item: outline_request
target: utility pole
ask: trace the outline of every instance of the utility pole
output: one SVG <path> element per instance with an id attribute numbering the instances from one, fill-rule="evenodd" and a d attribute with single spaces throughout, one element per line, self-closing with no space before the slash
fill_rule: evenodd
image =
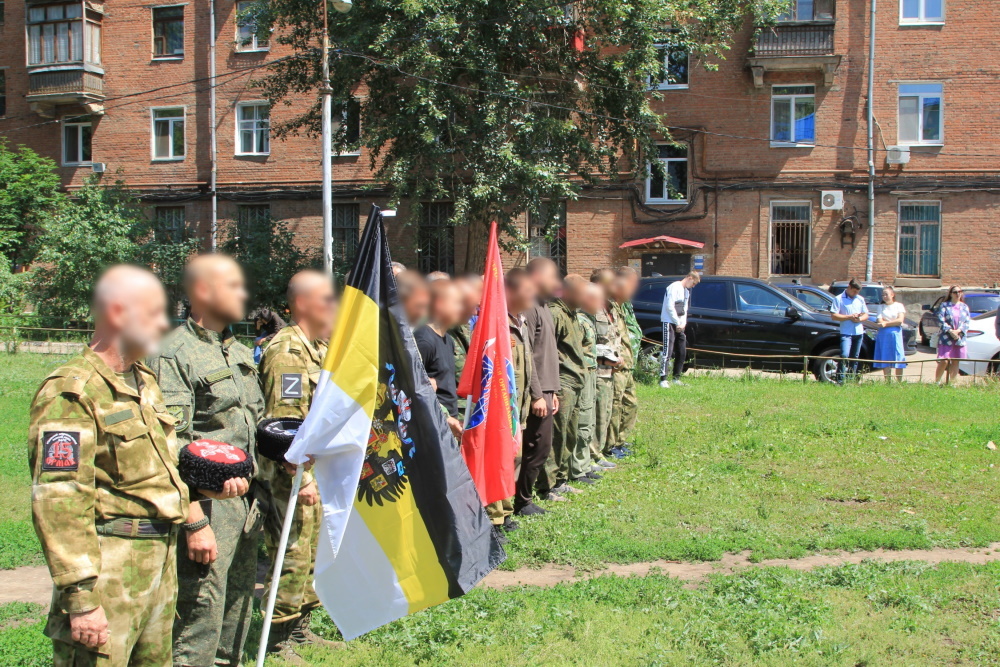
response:
<path id="1" fill-rule="evenodd" d="M 329 276 L 333 273 L 332 198 L 332 89 L 330 83 L 328 7 L 328 0 L 322 0 L 323 38 L 322 43 L 322 180 L 323 232 L 323 250 L 324 270 Z M 341 13 L 347 13 L 352 7 L 352 0 L 333 0 L 334 8 Z"/>
<path id="2" fill-rule="evenodd" d="M 874 114 L 873 110 L 876 16 L 876 8 L 877 0 L 871 0 L 871 10 L 870 15 L 867 96 L 867 145 L 868 167 L 868 213 L 869 223 L 865 279 L 867 281 L 873 281 L 875 214 L 875 158 L 874 135 Z"/>

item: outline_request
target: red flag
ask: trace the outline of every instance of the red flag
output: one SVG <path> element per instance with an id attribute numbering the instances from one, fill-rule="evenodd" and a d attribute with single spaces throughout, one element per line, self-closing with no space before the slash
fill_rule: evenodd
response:
<path id="1" fill-rule="evenodd" d="M 468 422 L 462 440 L 462 452 L 484 505 L 514 496 L 514 466 L 515 436 L 519 421 L 517 412 L 516 389 L 503 272 L 497 238 L 497 224 L 492 222 L 485 264 L 483 296 L 478 317 L 472 335 L 466 361 L 458 387 L 459 396 L 470 397 Z"/>

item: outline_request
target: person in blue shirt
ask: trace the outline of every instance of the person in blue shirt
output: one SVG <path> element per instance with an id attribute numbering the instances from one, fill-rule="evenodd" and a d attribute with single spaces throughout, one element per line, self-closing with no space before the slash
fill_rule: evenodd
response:
<path id="1" fill-rule="evenodd" d="M 842 358 L 838 365 L 837 382 L 842 384 L 847 374 L 856 375 L 858 368 L 858 361 L 864 330 L 862 322 L 869 320 L 869 313 L 865 300 L 860 296 L 861 286 L 856 279 L 852 279 L 845 291 L 836 297 L 830 307 L 833 321 L 839 322 L 840 330 L 841 354 Z"/>

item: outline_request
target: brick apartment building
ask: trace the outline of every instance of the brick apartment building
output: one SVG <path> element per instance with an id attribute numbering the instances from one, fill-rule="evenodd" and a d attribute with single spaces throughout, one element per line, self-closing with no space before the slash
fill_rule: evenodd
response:
<path id="1" fill-rule="evenodd" d="M 953 282 L 976 285 L 1000 283 L 1000 140 L 994 126 L 1000 110 L 1000 5 L 969 0 L 885 0 L 878 7 L 874 114 L 876 121 L 876 217 L 870 222 L 867 209 L 866 98 L 870 0 L 798 0 L 786 21 L 757 33 L 749 23 L 715 72 L 665 46 L 665 78 L 654 106 L 675 130 L 658 152 L 670 177 L 665 181 L 637 173 L 633 182 L 583 190 L 579 199 L 561 204 L 565 226 L 554 243 L 541 236 L 525 216 L 526 255 L 554 255 L 571 271 L 587 272 L 595 266 L 631 262 L 648 274 L 689 270 L 821 283 L 865 273 L 868 234 L 874 233 L 874 277 L 901 286 L 930 287 Z M 248 226 L 286 219 L 302 245 L 317 245 L 321 236 L 320 143 L 309 137 L 271 138 L 268 109 L 250 83 L 265 62 L 282 55 L 280 47 L 246 41 L 237 22 L 238 1 L 174 3 L 7 1 L 0 29 L 0 134 L 57 160 L 65 185 L 72 190 L 95 170 L 125 181 L 142 195 L 156 224 L 165 232 L 221 239 L 229 222 Z M 409 220 L 406 205 L 394 222 L 394 257 L 428 270 L 460 267 L 464 261 L 466 233 L 443 225 L 451 213 L 447 202 L 423 207 L 420 220 Z M 339 255 L 350 255 L 372 196 L 368 155 L 363 151 L 334 156 L 334 232 Z M 211 20 L 215 10 L 215 115 L 211 115 Z M 215 191 L 211 133 L 216 128 Z M 357 120 L 348 114 L 343 121 L 355 132 Z"/>

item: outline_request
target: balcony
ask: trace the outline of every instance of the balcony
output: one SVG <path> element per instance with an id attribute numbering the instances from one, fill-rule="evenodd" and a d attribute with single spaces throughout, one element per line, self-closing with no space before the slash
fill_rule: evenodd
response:
<path id="1" fill-rule="evenodd" d="M 29 68 L 29 78 L 27 99 L 33 110 L 41 115 L 51 117 L 57 105 L 77 105 L 86 107 L 89 113 L 100 113 L 103 109 L 102 101 L 105 97 L 103 86 L 103 71 L 99 68 L 81 64 L 38 68 Z"/>
<path id="2" fill-rule="evenodd" d="M 824 82 L 827 87 L 832 86 L 842 57 L 835 53 L 834 35 L 835 25 L 832 21 L 811 22 L 786 22 L 760 28 L 748 64 L 753 75 L 755 88 L 763 88 L 764 73 L 770 71 L 818 71 L 824 74 Z"/>

